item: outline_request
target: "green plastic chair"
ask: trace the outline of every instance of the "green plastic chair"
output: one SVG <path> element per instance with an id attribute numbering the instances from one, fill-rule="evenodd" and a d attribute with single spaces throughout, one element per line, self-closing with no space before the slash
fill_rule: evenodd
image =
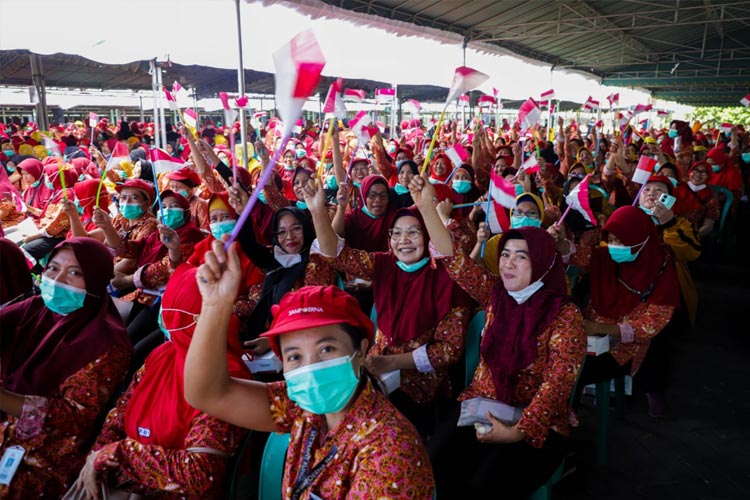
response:
<path id="1" fill-rule="evenodd" d="M 715 185 L 708 186 L 713 190 L 716 197 L 718 198 L 719 194 L 722 194 L 727 198 L 722 209 L 718 230 L 715 228 L 714 232 L 711 236 L 719 240 L 723 234 L 723 232 L 728 214 L 733 202 L 734 194 L 729 190 L 721 186 Z"/>
<path id="2" fill-rule="evenodd" d="M 474 315 L 468 326 L 466 339 L 465 352 L 465 386 L 468 387 L 472 381 L 474 373 L 479 363 L 481 335 L 485 322 L 486 314 L 484 310 L 481 310 Z"/>
<path id="3" fill-rule="evenodd" d="M 287 449 L 288 449 L 290 438 L 290 434 L 271 433 L 268 438 L 263 454 L 260 469 L 260 475 L 258 495 L 258 500 L 281 500 L 282 496 L 282 482 Z"/>

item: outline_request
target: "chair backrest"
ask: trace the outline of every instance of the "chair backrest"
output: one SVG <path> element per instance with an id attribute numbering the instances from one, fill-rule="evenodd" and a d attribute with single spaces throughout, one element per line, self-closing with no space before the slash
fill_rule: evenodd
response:
<path id="1" fill-rule="evenodd" d="M 481 334 L 484 326 L 486 314 L 484 310 L 481 310 L 474 315 L 469 324 L 467 332 L 465 350 L 465 387 L 471 383 L 475 371 L 479 362 Z"/>
<path id="2" fill-rule="evenodd" d="M 252 476 L 252 462 L 251 457 L 252 453 L 252 431 L 248 431 L 237 450 L 230 460 L 228 466 L 228 479 L 229 483 L 228 492 L 228 500 L 249 500 L 255 496 L 249 486 L 254 483 Z"/>
<path id="3" fill-rule="evenodd" d="M 282 483 L 286 454 L 290 439 L 290 434 L 271 433 L 268 438 L 264 450 L 260 468 L 260 472 L 258 500 L 281 500 L 282 496 Z"/>
<path id="4" fill-rule="evenodd" d="M 721 192 L 726 198 L 725 202 L 722 208 L 718 232 L 720 233 L 723 232 L 724 227 L 730 208 L 733 203 L 733 199 L 734 195 L 730 190 L 721 186 L 715 185 L 711 185 L 709 186 L 714 192 L 718 199 L 718 196 Z"/>

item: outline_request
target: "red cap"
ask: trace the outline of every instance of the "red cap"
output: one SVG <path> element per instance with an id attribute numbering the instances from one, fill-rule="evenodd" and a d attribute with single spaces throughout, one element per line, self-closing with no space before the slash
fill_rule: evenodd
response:
<path id="1" fill-rule="evenodd" d="M 137 189 L 145 193 L 150 205 L 152 202 L 153 204 L 155 194 L 153 186 L 147 182 L 143 180 L 139 179 L 132 179 L 128 180 L 122 184 L 117 185 L 115 189 L 119 194 L 125 188 Z"/>
<path id="2" fill-rule="evenodd" d="M 278 335 L 310 328 L 338 324 L 348 324 L 365 332 L 367 339 L 372 343 L 374 335 L 374 327 L 372 322 L 361 310 L 358 302 L 354 297 L 335 286 L 306 286 L 296 291 L 288 293 L 284 296 L 278 305 L 272 305 L 271 312 L 274 319 L 269 330 L 260 336 L 269 338 L 272 349 L 277 356 L 281 358 L 278 340 Z"/>
<path id="3" fill-rule="evenodd" d="M 661 175 L 651 175 L 647 181 L 647 183 L 661 183 L 665 185 L 669 194 L 673 194 L 673 186 L 671 182 L 667 176 Z"/>
<path id="4" fill-rule="evenodd" d="M 170 180 L 181 181 L 179 182 L 189 181 L 185 184 L 191 187 L 196 187 L 201 185 L 201 179 L 199 175 L 194 171 L 187 167 L 183 167 L 175 171 L 170 172 L 167 177 Z M 190 185 L 191 182 L 194 185 Z"/>

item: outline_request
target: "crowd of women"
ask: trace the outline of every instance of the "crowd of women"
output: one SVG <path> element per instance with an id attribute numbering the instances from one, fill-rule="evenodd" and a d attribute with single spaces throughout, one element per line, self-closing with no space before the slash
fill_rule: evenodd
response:
<path id="1" fill-rule="evenodd" d="M 238 127 L 170 130 L 168 152 L 185 160 L 184 167 L 156 175 L 150 160 L 151 124 L 102 121 L 92 130 L 79 121 L 41 133 L 33 124 L 0 126 L 0 244 L 0 498 L 101 498 L 118 494 L 159 498 L 225 498 L 229 465 L 247 431 L 291 433 L 281 493 L 284 498 L 477 498 L 501 485 L 503 496 L 523 499 L 545 482 L 571 449 L 571 426 L 577 425 L 575 387 L 629 374 L 646 394 L 650 415 L 665 415 L 672 339 L 694 321 L 698 303 L 689 267 L 718 233 L 723 208 L 731 215 L 745 191 L 750 160 L 750 136 L 739 126 L 726 133 L 691 128 L 687 122 L 674 121 L 665 129 L 608 134 L 561 119 L 548 128 L 495 130 L 478 122 L 427 127 L 417 120 L 404 121 L 388 141 L 378 133 L 366 144 L 341 122 L 329 131 L 311 123 L 287 145 L 280 144 L 280 123 L 273 118 L 262 130 L 250 130 L 257 143 L 241 141 Z M 515 186 L 516 201 L 500 234 L 492 234 L 488 193 L 499 178 Z M 484 312 L 477 367 L 466 381 L 468 323 Z M 281 147 L 280 161 L 266 186 L 256 186 L 271 154 Z M 657 161 L 654 173 L 639 184 L 632 177 L 643 157 Z M 587 356 L 588 338 L 608 337 L 609 352 Z M 278 357 L 282 370 L 250 371 L 254 360 Z M 586 182 L 592 217 L 571 200 Z M 255 189 L 260 192 L 245 224 L 234 230 Z M 119 143 L 128 145 L 129 159 L 109 160 Z M 469 153 L 462 162 L 449 150 L 458 143 Z M 424 159 L 431 134 L 438 144 L 430 158 Z M 36 231 L 21 238 L 13 236 L 31 223 Z M 239 231 L 236 243 L 224 248 L 231 232 Z M 242 166 L 242 147 L 252 162 Z M 538 169 L 523 168 L 534 158 Z"/>

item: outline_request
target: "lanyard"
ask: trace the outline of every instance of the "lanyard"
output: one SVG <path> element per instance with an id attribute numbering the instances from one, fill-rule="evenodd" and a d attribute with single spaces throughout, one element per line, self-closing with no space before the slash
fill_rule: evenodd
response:
<path id="1" fill-rule="evenodd" d="M 333 458 L 337 451 L 335 444 L 324 459 L 310 471 L 309 467 L 312 454 L 311 448 L 317 437 L 318 433 L 317 429 L 313 428 L 305 444 L 302 463 L 296 480 L 293 489 L 291 496 L 291 500 L 298 500 L 303 492 L 314 482 Z"/>

